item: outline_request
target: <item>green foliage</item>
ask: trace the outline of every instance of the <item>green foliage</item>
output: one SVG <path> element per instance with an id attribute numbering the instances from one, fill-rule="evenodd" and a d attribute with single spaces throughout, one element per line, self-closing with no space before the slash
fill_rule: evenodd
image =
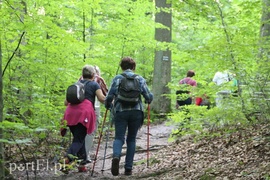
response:
<path id="1" fill-rule="evenodd" d="M 265 120 L 269 120 L 269 79 L 269 67 L 266 59 L 258 59 L 260 44 L 260 30 L 262 13 L 261 0 L 250 1 L 238 0 L 233 2 L 229 1 L 212 1 L 173 1 L 174 11 L 173 15 L 174 17 L 173 41 L 177 46 L 177 50 L 173 50 L 172 75 L 172 82 L 167 85 L 172 91 L 167 96 L 172 99 L 172 106 L 175 106 L 176 98 L 175 91 L 184 88 L 178 85 L 179 80 L 186 76 L 187 70 L 191 69 L 195 70 L 196 74 L 195 78 L 198 84 L 197 88 L 191 92 L 193 97 L 203 97 L 203 95 L 207 95 L 212 105 L 211 109 L 207 110 L 203 107 L 192 106 L 187 108 L 190 113 L 186 114 L 182 111 L 176 110 L 170 115 L 172 123 L 179 124 L 179 128 L 175 130 L 174 134 L 182 135 L 189 134 L 196 134 L 207 135 L 204 128 L 222 127 L 228 124 L 234 125 L 239 124 L 244 125 L 248 123 L 256 123 L 258 119 Z M 229 70 L 235 74 L 239 84 L 234 90 L 230 84 L 218 87 L 211 82 L 216 71 Z M 215 101 L 216 93 L 223 88 L 228 88 L 233 91 L 237 89 L 239 93 L 237 97 L 230 97 L 222 108 L 215 107 Z M 266 44 L 262 47 L 269 47 Z"/>
<path id="2" fill-rule="evenodd" d="M 154 22 L 153 18 L 154 8 L 153 4 L 142 0 L 132 1 L 106 1 L 102 0 L 96 1 L 91 0 L 77 1 L 43 1 L 39 0 L 35 2 L 31 0 L 19 1 L 1 1 L 0 22 L 0 34 L 3 70 L 4 94 L 4 121 L 1 125 L 5 130 L 4 139 L 0 140 L 11 150 L 6 151 L 7 160 L 14 161 L 19 158 L 25 160 L 47 156 L 49 159 L 61 150 L 66 149 L 67 143 L 62 145 L 59 133 L 61 120 L 65 110 L 64 101 L 66 88 L 80 77 L 82 67 L 86 64 L 98 65 L 104 78 L 108 85 L 115 74 L 120 72 L 118 64 L 122 56 L 133 56 L 137 62 L 136 72 L 141 74 L 151 82 L 152 77 L 155 45 L 154 38 Z M 66 141 L 67 137 L 61 138 Z"/>
<path id="3" fill-rule="evenodd" d="M 119 63 L 122 56 L 132 56 L 137 60 L 136 72 L 145 77 L 151 89 L 153 75 L 154 51 L 169 47 L 172 51 L 172 73 L 171 81 L 168 85 L 172 93 L 164 95 L 172 100 L 172 104 L 174 108 L 176 99 L 175 91 L 181 88 L 178 84 L 179 80 L 186 76 L 187 70 L 192 69 L 196 72 L 195 78 L 199 86 L 191 92 L 194 97 L 200 97 L 206 94 L 213 105 L 208 110 L 202 106 L 194 106 L 186 107 L 184 111 L 174 109 L 170 115 L 171 123 L 179 126 L 174 133 L 178 135 L 193 134 L 205 136 L 211 135 L 207 128 L 223 127 L 229 124 L 239 124 L 243 125 L 256 122 L 258 117 L 265 119 L 269 119 L 269 101 L 264 100 L 268 97 L 260 98 L 254 97 L 254 92 L 262 92 L 266 96 L 268 85 L 264 82 L 269 81 L 269 65 L 265 55 L 258 56 L 260 47 L 267 49 L 268 44 L 260 45 L 260 36 L 261 1 L 255 0 L 215 1 L 211 0 L 199 1 L 188 0 L 184 1 L 172 0 L 173 26 L 172 33 L 173 43 L 156 43 L 154 39 L 155 28 L 162 25 L 154 23 L 155 7 L 152 1 L 137 0 L 113 1 L 98 0 L 68 1 L 60 0 L 56 1 L 42 0 L 34 1 L 30 0 L 20 1 L 10 0 L 1 2 L 0 37 L 2 48 L 4 93 L 4 116 L 5 120 L 1 125 L 5 130 L 5 139 L 0 140 L 8 146 L 16 145 L 22 148 L 20 154 L 24 155 L 28 151 L 32 158 L 38 156 L 42 152 L 49 152 L 56 151 L 64 147 L 59 147 L 60 138 L 59 133 L 60 124 L 65 108 L 64 103 L 66 87 L 76 81 L 81 76 L 81 68 L 86 64 L 99 65 L 103 77 L 108 85 L 114 75 L 120 72 Z M 240 93 L 238 97 L 231 97 L 224 108 L 218 108 L 214 106 L 216 92 L 221 90 L 211 82 L 216 71 L 230 70 L 241 83 L 237 88 Z M 47 157 L 53 154 L 48 153 Z M 156 120 L 151 119 L 151 123 Z M 225 85 L 230 88 L 229 84 Z"/>

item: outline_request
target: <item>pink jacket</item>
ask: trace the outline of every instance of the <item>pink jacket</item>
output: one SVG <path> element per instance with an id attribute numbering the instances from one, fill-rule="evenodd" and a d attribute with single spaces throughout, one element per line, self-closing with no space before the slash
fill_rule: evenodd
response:
<path id="1" fill-rule="evenodd" d="M 186 77 L 178 82 L 180 83 L 178 84 L 188 84 L 192 86 L 197 86 L 197 82 L 191 78 L 190 77 Z"/>
<path id="2" fill-rule="evenodd" d="M 65 121 L 66 119 L 68 127 L 69 126 L 73 126 L 78 124 L 79 122 L 87 128 L 87 134 L 91 134 L 95 129 L 96 125 L 96 118 L 94 109 L 93 105 L 89 100 L 85 99 L 84 101 L 79 104 L 74 105 L 68 104 L 67 108 L 66 108 L 63 119 Z"/>

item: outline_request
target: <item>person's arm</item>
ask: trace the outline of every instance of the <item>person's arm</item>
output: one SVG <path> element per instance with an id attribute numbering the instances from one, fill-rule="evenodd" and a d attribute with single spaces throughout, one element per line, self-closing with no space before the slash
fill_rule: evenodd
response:
<path id="1" fill-rule="evenodd" d="M 153 99 L 153 95 L 150 91 L 148 87 L 144 78 L 140 78 L 140 82 L 142 86 L 142 94 L 145 99 L 146 103 L 150 104 L 151 103 Z"/>
<path id="2" fill-rule="evenodd" d="M 105 100 L 105 105 L 106 109 L 110 109 L 111 107 L 117 92 L 118 84 L 119 86 L 119 81 L 120 81 L 122 76 L 121 75 L 117 75 L 112 81 Z"/>
<path id="3" fill-rule="evenodd" d="M 103 94 L 101 89 L 97 89 L 99 90 L 96 90 L 96 95 L 98 100 L 102 103 L 106 102 L 105 101 L 105 96 Z"/>

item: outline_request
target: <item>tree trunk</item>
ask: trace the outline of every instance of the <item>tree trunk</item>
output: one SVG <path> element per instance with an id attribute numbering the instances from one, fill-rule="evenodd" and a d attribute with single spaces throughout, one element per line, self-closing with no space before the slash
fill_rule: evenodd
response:
<path id="1" fill-rule="evenodd" d="M 2 53 L 1 42 L 1 38 L 0 41 L 0 122 L 4 121 L 3 120 L 3 100 L 2 91 L 3 87 L 2 70 Z M 4 151 L 3 144 L 4 143 L 0 142 L 0 179 L 4 179 L 5 175 L 4 166 Z M 3 130 L 0 126 L 0 139 L 3 139 Z"/>
<path id="2" fill-rule="evenodd" d="M 260 104 L 260 110 L 261 112 L 266 114 L 266 117 L 269 117 L 270 107 L 270 103 L 269 99 L 270 95 L 270 81 L 269 77 L 270 73 L 269 63 L 270 59 L 269 60 L 270 50 L 270 9 L 269 11 L 270 5 L 270 1 L 268 0 L 262 0 L 262 15 L 261 19 L 260 38 L 260 49 L 258 58 L 257 62 L 259 66 L 258 65 L 257 76 L 255 82 L 258 86 L 259 87 L 256 88 L 260 90 L 259 94 L 263 96 L 259 99 L 263 99 L 265 100 L 263 104 Z"/>
<path id="3" fill-rule="evenodd" d="M 162 49 L 158 46 L 155 52 L 154 72 L 153 83 L 153 87 L 154 99 L 152 105 L 152 110 L 156 113 L 167 113 L 171 111 L 171 100 L 164 95 L 170 93 L 170 89 L 166 86 L 171 80 L 171 51 L 169 48 L 165 49 Z M 155 28 L 155 39 L 157 42 L 157 44 L 162 43 L 171 43 L 171 33 L 172 19 L 171 8 L 171 3 L 167 3 L 166 4 L 167 0 L 155 0 L 156 8 L 158 12 L 155 15 L 155 22 L 166 26 L 166 28 Z"/>
<path id="4" fill-rule="evenodd" d="M 270 1 L 268 0 L 263 0 L 262 14 L 261 21 L 260 37 L 261 39 L 260 43 L 261 49 L 260 54 L 260 58 L 268 58 L 269 51 L 270 39 L 270 22 L 269 24 L 270 16 L 270 10 L 269 12 L 270 5 Z"/>

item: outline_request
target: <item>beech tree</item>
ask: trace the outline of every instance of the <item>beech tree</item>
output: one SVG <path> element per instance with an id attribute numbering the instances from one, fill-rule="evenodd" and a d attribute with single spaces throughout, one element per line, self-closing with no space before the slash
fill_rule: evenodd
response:
<path id="1" fill-rule="evenodd" d="M 171 4 L 166 0 L 155 0 L 156 9 L 155 20 L 156 24 L 155 29 L 155 39 L 157 44 L 155 52 L 154 72 L 153 77 L 153 87 L 154 99 L 152 105 L 152 109 L 157 113 L 167 113 L 171 111 L 171 100 L 165 95 L 170 93 L 170 89 L 167 85 L 171 80 L 171 66 L 172 62 L 171 55 L 171 51 L 169 43 L 171 43 L 172 33 L 172 23 Z"/>

